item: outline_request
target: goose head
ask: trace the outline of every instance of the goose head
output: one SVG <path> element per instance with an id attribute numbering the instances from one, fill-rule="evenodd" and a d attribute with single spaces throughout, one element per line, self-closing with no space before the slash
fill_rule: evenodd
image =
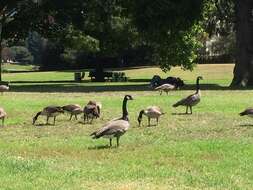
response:
<path id="1" fill-rule="evenodd" d="M 203 77 L 202 76 L 198 76 L 197 79 L 198 80 L 203 80 Z"/>
<path id="2" fill-rule="evenodd" d="M 127 100 L 133 100 L 133 97 L 130 95 L 125 95 L 124 99 Z"/>

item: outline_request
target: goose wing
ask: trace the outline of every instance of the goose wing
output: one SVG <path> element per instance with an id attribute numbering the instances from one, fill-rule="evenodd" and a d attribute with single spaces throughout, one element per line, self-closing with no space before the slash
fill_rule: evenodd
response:
<path id="1" fill-rule="evenodd" d="M 174 85 L 168 84 L 163 84 L 163 85 L 156 87 L 155 90 L 166 89 L 173 89 L 176 87 Z"/>
<path id="2" fill-rule="evenodd" d="M 173 105 L 173 107 L 176 107 L 181 105 L 185 106 L 189 105 L 193 105 L 199 102 L 200 101 L 200 97 L 199 94 L 192 94 L 187 97 L 182 99 Z"/>
<path id="3" fill-rule="evenodd" d="M 62 107 L 63 109 L 63 110 L 71 112 L 72 111 L 77 109 L 81 109 L 81 106 L 77 104 L 69 104 L 71 105 L 66 105 Z"/>
<path id="4" fill-rule="evenodd" d="M 187 97 L 186 100 L 186 105 L 194 105 L 200 101 L 200 97 L 199 94 L 194 94 L 192 95 Z"/>
<path id="5" fill-rule="evenodd" d="M 93 138 L 99 138 L 105 136 L 115 136 L 124 134 L 128 129 L 130 126 L 129 122 L 128 122 L 124 120 L 116 120 L 111 122 L 110 122 L 106 124 L 100 129 L 92 133 L 91 136 L 93 136 Z"/>
<path id="6" fill-rule="evenodd" d="M 43 112 L 52 113 L 59 112 L 63 112 L 62 108 L 59 106 L 47 106 L 49 107 L 45 107 L 43 110 Z"/>

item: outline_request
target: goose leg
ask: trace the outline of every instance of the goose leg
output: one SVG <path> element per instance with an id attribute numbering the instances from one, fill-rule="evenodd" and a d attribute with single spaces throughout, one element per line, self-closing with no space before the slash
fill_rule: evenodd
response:
<path id="1" fill-rule="evenodd" d="M 112 139 L 111 138 L 109 139 L 110 147 L 112 146 Z"/>
<path id="2" fill-rule="evenodd" d="M 48 124 L 49 117 L 47 115 L 47 121 L 46 123 L 48 126 L 49 122 Z"/>
<path id="3" fill-rule="evenodd" d="M 156 118 L 157 124 L 158 126 L 158 117 Z"/>
<path id="4" fill-rule="evenodd" d="M 121 137 L 117 137 L 117 148 L 119 145 L 119 138 Z"/>
<path id="5" fill-rule="evenodd" d="M 54 116 L 54 126 L 55 124 L 56 116 Z"/>
<path id="6" fill-rule="evenodd" d="M 73 115 L 71 113 L 69 121 L 70 120 L 71 120 Z"/>
<path id="7" fill-rule="evenodd" d="M 160 95 L 162 95 L 162 89 L 160 92 Z"/>
<path id="8" fill-rule="evenodd" d="M 192 115 L 192 106 L 190 106 L 190 109 Z"/>
<path id="9" fill-rule="evenodd" d="M 75 113 L 75 118 L 77 121 L 77 115 Z"/>
<path id="10" fill-rule="evenodd" d="M 150 117 L 148 117 L 148 126 L 150 126 Z"/>
<path id="11" fill-rule="evenodd" d="M 186 106 L 186 114 L 188 114 L 188 106 Z"/>
<path id="12" fill-rule="evenodd" d="M 93 117 L 91 117 L 90 123 L 91 125 L 93 121 Z"/>
<path id="13" fill-rule="evenodd" d="M 2 128 L 4 125 L 4 120 L 5 118 L 3 116 L 2 121 Z"/>
<path id="14" fill-rule="evenodd" d="M 84 117 L 84 124 L 86 120 L 86 115 L 84 113 L 83 119 Z"/>

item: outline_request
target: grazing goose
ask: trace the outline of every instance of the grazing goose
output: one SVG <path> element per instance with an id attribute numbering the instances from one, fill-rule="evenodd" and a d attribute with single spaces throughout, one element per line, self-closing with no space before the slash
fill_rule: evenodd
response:
<path id="1" fill-rule="evenodd" d="M 70 119 L 68 120 L 71 120 L 73 115 L 74 115 L 76 120 L 77 120 L 77 115 L 83 113 L 83 110 L 80 105 L 76 104 L 69 104 L 71 105 L 66 105 L 62 107 L 63 110 L 70 114 Z"/>
<path id="2" fill-rule="evenodd" d="M 83 110 L 84 116 L 84 123 L 86 123 L 86 121 L 91 124 L 94 118 L 96 118 L 100 117 L 100 111 L 102 107 L 102 104 L 100 103 L 98 103 L 94 101 L 89 101 L 86 106 L 85 106 Z M 89 121 L 90 119 L 90 123 Z"/>
<path id="3" fill-rule="evenodd" d="M 142 117 L 143 114 L 147 116 L 148 118 L 148 126 L 150 126 L 150 122 L 151 118 L 152 118 L 156 119 L 157 123 L 158 126 L 158 121 L 160 116 L 166 113 L 162 112 L 161 108 L 160 108 L 157 106 L 151 106 L 149 107 L 145 110 L 141 110 L 139 114 L 138 119 L 139 126 L 141 125 Z"/>
<path id="4" fill-rule="evenodd" d="M 177 89 L 178 88 L 174 85 L 170 84 L 163 84 L 163 85 L 156 87 L 155 90 L 159 90 L 161 96 L 163 91 L 167 93 L 167 96 L 169 91 Z"/>
<path id="5" fill-rule="evenodd" d="M 97 107 L 99 116 L 100 116 L 100 111 L 101 113 L 102 106 L 101 102 L 97 102 L 92 100 L 90 101 L 89 101 L 87 105 L 93 105 Z"/>
<path id="6" fill-rule="evenodd" d="M 129 129 L 130 125 L 128 117 L 127 105 L 127 101 L 129 100 L 133 100 L 132 96 L 130 95 L 126 95 L 124 98 L 122 108 L 122 117 L 118 119 L 110 121 L 107 123 L 100 129 L 92 133 L 90 136 L 94 136 L 92 138 L 96 139 L 101 137 L 108 138 L 109 138 L 110 146 L 111 148 L 112 144 L 112 138 L 116 138 L 117 140 L 117 148 L 119 145 L 119 140 L 122 135 Z"/>
<path id="7" fill-rule="evenodd" d="M 63 107 L 57 106 L 49 106 L 47 107 L 46 107 L 41 111 L 37 113 L 33 119 L 33 125 L 34 125 L 39 115 L 45 115 L 47 118 L 47 123 L 45 124 L 50 124 L 48 123 L 49 117 L 54 117 L 54 126 L 55 124 L 56 116 L 57 116 L 62 113 L 64 113 L 63 109 L 61 108 Z"/>
<path id="8" fill-rule="evenodd" d="M 194 94 L 190 95 L 187 97 L 182 99 L 173 105 L 173 107 L 184 106 L 186 106 L 186 114 L 188 114 L 188 106 L 190 109 L 190 114 L 192 114 L 192 106 L 193 106 L 197 105 L 200 101 L 201 95 L 200 93 L 199 80 L 203 80 L 203 77 L 202 76 L 198 76 L 196 82 L 196 92 Z"/>
<path id="9" fill-rule="evenodd" d="M 2 126 L 4 126 L 4 122 L 5 118 L 7 115 L 3 108 L 0 107 L 0 118 L 2 121 Z"/>
<path id="10" fill-rule="evenodd" d="M 5 85 L 0 85 L 0 91 L 3 96 L 3 92 L 8 91 L 9 90 L 9 86 Z"/>
<path id="11" fill-rule="evenodd" d="M 253 117 L 253 108 L 248 108 L 244 110 L 244 111 L 238 114 L 241 116 L 242 116 L 246 115 L 250 117 Z"/>

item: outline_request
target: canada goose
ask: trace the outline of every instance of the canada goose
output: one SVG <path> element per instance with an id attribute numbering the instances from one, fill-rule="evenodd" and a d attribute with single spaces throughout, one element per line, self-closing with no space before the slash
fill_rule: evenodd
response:
<path id="1" fill-rule="evenodd" d="M 117 148 L 119 145 L 119 140 L 122 135 L 129 129 L 130 125 L 128 117 L 127 105 L 127 101 L 129 100 L 133 100 L 132 96 L 130 95 L 126 95 L 123 100 L 122 109 L 122 117 L 116 120 L 110 121 L 104 125 L 101 129 L 99 129 L 91 134 L 90 136 L 94 136 L 92 138 L 96 139 L 101 137 L 108 138 L 109 138 L 110 146 L 111 148 L 112 144 L 112 138 L 116 137 L 115 138 L 117 139 Z"/>
<path id="2" fill-rule="evenodd" d="M 86 121 L 91 124 L 94 118 L 96 118 L 100 117 L 100 111 L 102 107 L 102 104 L 100 103 L 98 103 L 94 101 L 89 101 L 86 106 L 85 106 L 83 110 L 84 116 L 84 123 L 86 123 Z M 90 119 L 90 123 L 89 121 Z"/>
<path id="3" fill-rule="evenodd" d="M 100 111 L 101 113 L 102 106 L 101 102 L 97 102 L 92 100 L 88 102 L 87 105 L 95 105 L 97 107 L 99 116 L 100 116 Z"/>
<path id="4" fill-rule="evenodd" d="M 253 108 L 248 108 L 244 110 L 244 111 L 238 114 L 241 116 L 242 116 L 246 115 L 250 117 L 253 117 Z"/>
<path id="5" fill-rule="evenodd" d="M 174 85 L 170 84 L 163 84 L 163 85 L 156 87 L 155 90 L 159 90 L 161 96 L 163 91 L 167 93 L 167 96 L 169 91 L 177 89 L 178 88 Z"/>
<path id="6" fill-rule="evenodd" d="M 39 115 L 45 115 L 47 118 L 47 123 L 45 124 L 48 124 L 49 117 L 54 117 L 54 126 L 55 124 L 56 116 L 57 116 L 62 113 L 64 113 L 63 109 L 61 108 L 63 107 L 57 106 L 49 106 L 47 107 L 46 107 L 41 111 L 37 113 L 33 119 L 33 125 L 34 125 Z"/>
<path id="7" fill-rule="evenodd" d="M 0 91 L 3 96 L 3 92 L 8 91 L 9 90 L 9 86 L 5 85 L 0 85 Z"/>
<path id="8" fill-rule="evenodd" d="M 2 126 L 4 126 L 4 122 L 5 118 L 7 115 L 3 108 L 0 107 L 0 118 L 2 121 Z"/>
<path id="9" fill-rule="evenodd" d="M 147 116 L 148 118 L 148 126 L 150 126 L 150 122 L 151 118 L 152 118 L 156 119 L 157 123 L 158 126 L 158 121 L 160 116 L 166 113 L 162 112 L 161 108 L 160 108 L 157 106 L 151 106 L 149 107 L 145 110 L 141 110 L 139 114 L 138 119 L 139 126 L 141 125 L 142 117 L 143 114 Z"/>
<path id="10" fill-rule="evenodd" d="M 199 80 L 203 80 L 203 77 L 202 76 L 198 76 L 196 82 L 196 91 L 195 93 L 190 95 L 187 97 L 182 99 L 173 105 L 173 107 L 184 106 L 186 106 L 186 114 L 188 114 L 188 106 L 190 109 L 190 114 L 192 114 L 192 106 L 193 106 L 197 105 L 200 101 L 201 95 L 200 93 Z"/>
<path id="11" fill-rule="evenodd" d="M 73 115 L 74 115 L 76 120 L 77 120 L 77 115 L 83 113 L 83 110 L 80 105 L 76 104 L 69 104 L 71 105 L 66 105 L 62 107 L 62 109 L 70 114 L 70 119 L 68 120 L 71 120 Z"/>

